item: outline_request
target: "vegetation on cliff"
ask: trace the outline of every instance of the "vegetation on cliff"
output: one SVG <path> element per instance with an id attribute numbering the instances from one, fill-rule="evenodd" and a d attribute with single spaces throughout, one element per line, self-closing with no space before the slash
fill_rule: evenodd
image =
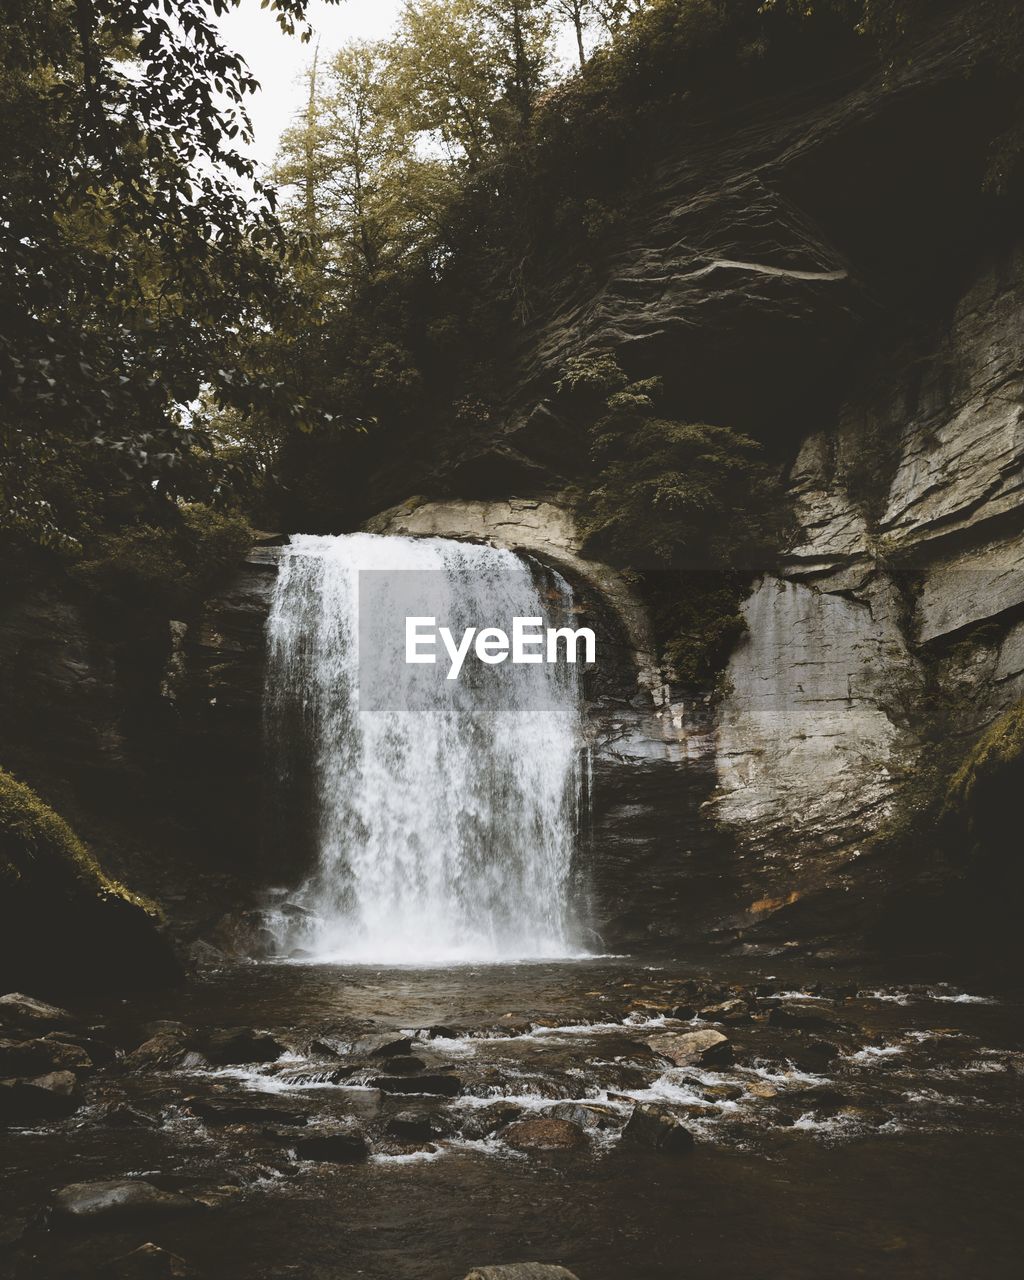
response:
<path id="1" fill-rule="evenodd" d="M 984 847 L 993 840 L 1001 841 L 1015 839 L 1016 809 L 1021 785 L 1024 781 L 1024 703 L 1020 703 L 995 721 L 971 751 L 950 780 L 945 799 L 945 815 L 959 824 L 972 840 Z"/>
<path id="2" fill-rule="evenodd" d="M 70 986 L 115 981 L 126 986 L 164 981 L 174 977 L 178 969 L 168 946 L 156 930 L 161 917 L 156 906 L 109 877 L 67 823 L 22 782 L 0 768 L 0 979 L 6 987 L 18 985 L 20 975 Z"/>

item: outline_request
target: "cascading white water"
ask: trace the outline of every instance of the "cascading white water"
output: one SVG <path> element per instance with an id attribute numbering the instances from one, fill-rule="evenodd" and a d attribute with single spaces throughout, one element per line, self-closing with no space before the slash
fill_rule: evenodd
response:
<path id="1" fill-rule="evenodd" d="M 281 787 L 299 771 L 315 827 L 318 864 L 315 872 L 292 900 L 308 913 L 284 940 L 322 959 L 393 963 L 550 958 L 579 954 L 575 945 L 571 887 L 584 784 L 581 706 L 577 668 L 566 663 L 467 668 L 457 682 L 445 680 L 446 656 L 437 669 L 374 665 L 376 655 L 391 652 L 408 616 L 435 616 L 458 637 L 465 627 L 510 626 L 513 617 L 543 617 L 553 625 L 567 625 L 572 615 L 572 591 L 557 574 L 537 575 L 511 551 L 441 539 L 416 539 L 358 534 L 339 537 L 296 536 L 283 551 L 270 620 L 265 719 Z M 377 586 L 371 608 L 359 587 L 368 580 Z"/>

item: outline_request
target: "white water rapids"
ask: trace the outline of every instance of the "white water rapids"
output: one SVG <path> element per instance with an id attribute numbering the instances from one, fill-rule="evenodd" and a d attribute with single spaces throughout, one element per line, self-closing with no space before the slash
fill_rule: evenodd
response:
<path id="1" fill-rule="evenodd" d="M 466 627 L 511 627 L 512 617 L 543 617 L 549 625 L 566 626 L 572 617 L 572 593 L 560 575 L 532 569 L 511 551 L 441 539 L 417 539 L 359 534 L 337 537 L 297 536 L 283 549 L 268 630 L 266 728 L 279 788 L 300 788 L 306 817 L 312 822 L 317 867 L 297 893 L 280 942 L 321 960 L 419 964 L 566 957 L 577 953 L 571 888 L 585 786 L 578 668 L 568 664 L 482 666 L 468 661 L 459 681 L 447 681 L 443 648 L 437 669 L 402 663 L 406 616 L 434 616 L 458 637 Z"/>

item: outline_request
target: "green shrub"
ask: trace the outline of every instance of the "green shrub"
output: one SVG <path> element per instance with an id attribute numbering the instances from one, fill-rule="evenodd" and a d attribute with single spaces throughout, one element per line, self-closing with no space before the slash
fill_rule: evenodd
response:
<path id="1" fill-rule="evenodd" d="M 604 391 L 604 412 L 591 427 L 593 479 L 579 506 L 584 553 L 635 573 L 650 607 L 663 659 L 672 676 L 687 685 L 708 687 L 716 678 L 746 626 L 739 608 L 753 578 L 771 566 L 786 522 L 778 479 L 755 440 L 723 426 L 677 421 L 657 414 L 661 388 L 658 378 L 629 383 L 610 354 L 572 360 L 559 385 L 571 412 L 585 413 L 598 390 Z"/>
<path id="2" fill-rule="evenodd" d="M 244 519 L 232 513 L 224 513 L 204 504 L 189 504 L 175 509 L 175 520 L 166 526 L 147 524 L 131 525 L 115 533 L 102 534 L 95 538 L 84 561 L 74 569 L 77 577 L 99 593 L 144 608 L 165 612 L 187 607 L 191 600 L 211 587 L 241 560 L 252 541 L 252 529 Z"/>

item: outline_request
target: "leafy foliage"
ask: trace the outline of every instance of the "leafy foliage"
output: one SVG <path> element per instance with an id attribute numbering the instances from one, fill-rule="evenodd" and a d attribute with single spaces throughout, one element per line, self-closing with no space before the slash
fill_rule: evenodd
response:
<path id="1" fill-rule="evenodd" d="M 236 144 L 250 136 L 243 101 L 257 86 L 239 56 L 224 47 L 215 25 L 228 0 L 7 0 L 0 91 L 5 127 L 0 139 L 0 494 L 4 531 L 56 547 L 68 540 L 43 476 L 51 453 L 95 441 L 141 486 L 158 485 L 166 495 L 189 491 L 196 451 L 209 452 L 209 439 L 189 407 L 205 388 L 232 404 L 276 399 L 281 416 L 302 413 L 283 393 L 249 370 L 244 336 L 261 326 L 267 302 L 277 296 L 286 243 L 274 213 L 275 193 L 261 183 Z M 302 19 L 306 0 L 269 0 L 283 27 L 291 31 Z"/>
<path id="2" fill-rule="evenodd" d="M 737 608 L 752 578 L 770 568 L 785 524 L 777 474 L 763 459 L 761 446 L 751 438 L 724 427 L 675 421 L 658 414 L 660 383 L 656 378 L 630 384 L 613 356 L 606 352 L 572 359 L 559 386 L 570 401 L 569 411 L 588 412 L 594 393 L 604 394 L 606 411 L 590 427 L 595 474 L 580 503 L 585 553 L 636 573 L 652 606 L 667 665 L 683 683 L 698 685 L 711 681 L 744 627 Z"/>
<path id="3" fill-rule="evenodd" d="M 181 521 L 162 527 L 149 524 L 132 524 L 117 532 L 101 534 L 94 539 L 89 556 L 74 568 L 77 578 L 103 595 L 146 609 L 173 611 L 187 605 L 192 598 L 216 584 L 219 579 L 240 561 L 252 543 L 252 529 L 242 517 L 221 512 L 202 504 L 186 504 L 180 510 Z"/>

